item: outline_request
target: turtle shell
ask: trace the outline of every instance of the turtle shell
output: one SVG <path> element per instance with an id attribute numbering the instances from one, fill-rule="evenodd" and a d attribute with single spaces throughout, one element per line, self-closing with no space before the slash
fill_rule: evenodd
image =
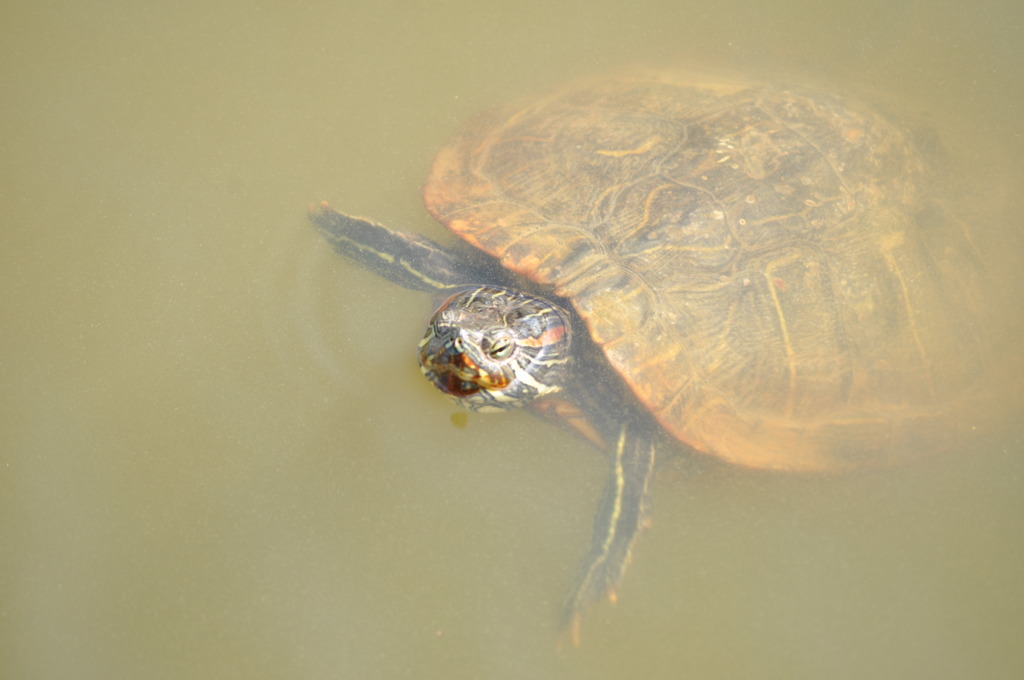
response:
<path id="1" fill-rule="evenodd" d="M 972 426 L 977 394 L 989 366 L 976 312 L 986 272 L 963 223 L 941 205 L 935 172 L 909 132 L 852 100 L 814 92 L 707 80 L 675 74 L 646 74 L 585 83 L 517 108 L 484 115 L 468 123 L 438 155 L 424 189 L 425 205 L 441 223 L 512 270 L 570 300 L 610 363 L 667 431 L 693 448 L 749 467 L 825 471 L 879 465 L 946 448 Z"/>

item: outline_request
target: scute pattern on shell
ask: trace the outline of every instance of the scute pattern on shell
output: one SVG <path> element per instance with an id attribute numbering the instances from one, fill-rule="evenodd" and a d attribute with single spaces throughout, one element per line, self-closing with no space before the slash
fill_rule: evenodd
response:
<path id="1" fill-rule="evenodd" d="M 426 204 L 437 219 L 511 269 L 570 299 L 610 362 L 667 430 L 692 447 L 744 465 L 779 469 L 824 470 L 876 465 L 949 445 L 984 409 L 975 392 L 989 366 L 973 304 L 985 274 L 966 226 L 941 206 L 934 171 L 907 132 L 861 105 L 839 97 L 753 84 L 710 81 L 673 74 L 646 75 L 586 83 L 511 111 L 488 114 L 470 122 L 438 156 L 424 190 Z"/>

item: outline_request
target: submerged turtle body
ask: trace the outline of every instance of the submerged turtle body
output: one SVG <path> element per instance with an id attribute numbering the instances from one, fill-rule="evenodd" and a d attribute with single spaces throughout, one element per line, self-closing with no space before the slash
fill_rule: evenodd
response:
<path id="1" fill-rule="evenodd" d="M 575 636 L 581 612 L 595 598 L 614 595 L 648 512 L 648 485 L 658 451 L 670 437 L 695 450 L 754 468 L 823 471 L 885 465 L 952 447 L 998 402 L 984 389 L 993 372 L 982 309 L 991 308 L 985 267 L 967 225 L 945 209 L 936 161 L 923 153 L 910 133 L 854 101 L 826 94 L 660 73 L 592 81 L 516 108 L 482 116 L 468 123 L 438 155 L 423 191 L 432 215 L 476 249 L 461 251 L 320 206 L 310 216 L 337 251 L 402 286 L 436 293 L 440 305 L 420 346 L 421 365 L 434 384 L 472 409 L 534 404 L 537 411 L 568 423 L 607 452 L 611 466 L 589 553 L 566 607 L 566 624 Z"/>
<path id="2" fill-rule="evenodd" d="M 985 352 L 971 318 L 983 274 L 967 231 L 939 205 L 933 170 L 905 131 L 862 106 L 833 96 L 661 75 L 590 83 L 516 110 L 475 119 L 439 154 L 424 190 L 426 206 L 440 222 L 514 271 L 570 300 L 611 363 L 665 429 L 695 449 L 752 467 L 801 470 L 839 469 L 882 464 L 946 446 L 971 417 L 964 404 L 985 374 Z"/>

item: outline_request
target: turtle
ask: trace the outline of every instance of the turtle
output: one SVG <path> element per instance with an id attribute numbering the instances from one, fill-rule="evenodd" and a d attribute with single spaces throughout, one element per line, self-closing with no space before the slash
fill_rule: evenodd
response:
<path id="1" fill-rule="evenodd" d="M 467 122 L 437 154 L 422 192 L 427 211 L 460 239 L 448 245 L 333 210 L 326 202 L 310 209 L 310 218 L 334 249 L 398 285 L 434 294 L 437 306 L 417 351 L 423 372 L 442 392 L 473 411 L 496 411 L 522 406 L 570 426 L 604 452 L 609 462 L 606 490 L 597 510 L 591 546 L 565 604 L 563 626 L 577 642 L 582 614 L 595 600 L 615 598 L 638 534 L 650 519 L 650 481 L 663 452 L 705 454 L 741 466 L 771 470 L 829 472 L 887 466 L 952 448 L 967 438 L 990 403 L 981 398 L 994 368 L 981 311 L 989 276 L 971 225 L 947 205 L 941 155 L 927 137 L 849 96 L 816 89 L 671 71 L 644 71 L 587 79 L 535 98 L 480 114 Z"/>

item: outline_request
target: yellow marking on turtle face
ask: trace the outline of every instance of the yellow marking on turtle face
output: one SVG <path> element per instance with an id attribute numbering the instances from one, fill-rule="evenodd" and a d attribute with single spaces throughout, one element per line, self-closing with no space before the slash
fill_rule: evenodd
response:
<path id="1" fill-rule="evenodd" d="M 600 149 L 596 151 L 597 154 L 610 157 L 617 158 L 633 155 L 641 155 L 648 152 L 664 139 L 660 135 L 652 137 L 639 146 L 632 149 L 612 150 L 606 150 Z"/>

